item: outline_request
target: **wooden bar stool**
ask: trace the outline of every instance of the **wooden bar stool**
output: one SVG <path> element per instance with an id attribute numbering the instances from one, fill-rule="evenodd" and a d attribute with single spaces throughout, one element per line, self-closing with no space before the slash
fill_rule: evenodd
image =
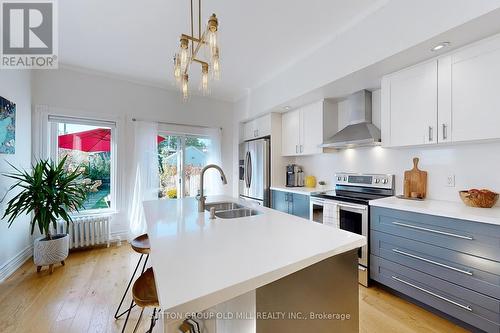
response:
<path id="1" fill-rule="evenodd" d="M 132 290 L 133 301 L 130 305 L 124 325 L 122 331 L 122 333 L 124 332 L 129 318 L 130 312 L 132 308 L 134 303 L 142 308 L 140 315 L 133 332 L 135 333 L 141 321 L 144 310 L 147 307 L 153 307 L 153 313 L 151 319 L 151 323 L 147 333 L 151 333 L 154 326 L 156 322 L 156 308 L 159 307 L 159 304 L 156 287 L 153 270 L 150 266 L 144 273 L 142 273 L 139 277 L 134 283 Z"/>
<path id="2" fill-rule="evenodd" d="M 144 273 L 145 269 L 149 256 L 150 250 L 150 246 L 149 239 L 147 234 L 143 234 L 135 238 L 131 242 L 131 246 L 133 250 L 141 255 L 136 266 L 132 276 L 131 277 L 126 289 L 123 295 L 119 305 L 115 313 L 114 318 L 117 319 L 124 315 L 124 314 L 130 312 L 131 308 L 135 307 L 135 303 L 128 309 L 119 314 L 121 307 L 134 278 L 140 265 L 144 255 L 146 256 L 142 269 L 141 273 Z"/>

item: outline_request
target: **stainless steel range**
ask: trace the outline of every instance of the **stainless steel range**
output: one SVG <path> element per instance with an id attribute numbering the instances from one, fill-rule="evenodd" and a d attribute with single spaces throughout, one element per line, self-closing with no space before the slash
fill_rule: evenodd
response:
<path id="1" fill-rule="evenodd" d="M 345 230 L 365 236 L 369 241 L 369 201 L 394 195 L 394 175 L 382 174 L 365 174 L 339 173 L 335 175 L 335 190 L 312 194 L 310 202 L 310 219 L 316 222 Z M 359 262 L 359 283 L 368 287 L 369 267 L 369 244 L 358 250 Z"/>

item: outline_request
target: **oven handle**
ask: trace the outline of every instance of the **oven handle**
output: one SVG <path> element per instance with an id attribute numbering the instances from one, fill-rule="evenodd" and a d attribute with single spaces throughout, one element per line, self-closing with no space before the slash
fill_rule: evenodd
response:
<path id="1" fill-rule="evenodd" d="M 368 206 L 356 205 L 351 205 L 338 202 L 337 204 L 339 208 L 348 208 L 353 209 L 366 211 L 368 208 Z"/>
<path id="2" fill-rule="evenodd" d="M 326 200 L 316 198 L 311 198 L 311 203 L 314 204 L 318 204 L 323 205 L 328 201 Z"/>

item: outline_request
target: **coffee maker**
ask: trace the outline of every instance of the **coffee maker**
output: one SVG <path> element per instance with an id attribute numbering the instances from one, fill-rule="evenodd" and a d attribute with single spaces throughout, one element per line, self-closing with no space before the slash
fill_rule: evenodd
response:
<path id="1" fill-rule="evenodd" d="M 295 164 L 291 164 L 286 166 L 286 187 L 303 187 L 304 185 L 304 179 L 303 172 L 300 166 Z"/>

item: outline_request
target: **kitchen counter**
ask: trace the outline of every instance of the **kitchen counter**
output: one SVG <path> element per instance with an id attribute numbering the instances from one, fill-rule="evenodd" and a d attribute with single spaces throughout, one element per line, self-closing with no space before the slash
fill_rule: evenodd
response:
<path id="1" fill-rule="evenodd" d="M 423 201 L 409 200 L 401 199 L 394 197 L 389 197 L 387 198 L 379 199 L 370 201 L 370 206 L 380 207 L 413 212 L 446 217 L 473 221 L 491 224 L 500 225 L 500 207 L 486 208 L 476 208 L 467 206 L 461 202 L 452 202 L 427 199 Z"/>
<path id="2" fill-rule="evenodd" d="M 158 200 L 144 202 L 144 210 L 151 247 L 150 258 L 153 266 L 161 308 L 169 312 L 201 311 L 263 286 L 335 256 L 343 254 L 352 253 L 353 262 L 344 267 L 352 267 L 352 277 L 357 289 L 357 258 L 356 249 L 366 244 L 366 238 L 362 236 L 308 221 L 304 219 L 246 202 L 240 202 L 246 206 L 258 210 L 263 214 L 242 218 L 209 220 L 209 212 L 197 213 L 198 202 L 192 197 L 174 200 Z M 217 196 L 207 198 L 207 203 L 225 201 L 239 202 L 236 198 Z M 350 275 L 346 274 L 343 279 L 349 279 Z"/>
<path id="3" fill-rule="evenodd" d="M 300 194 L 306 195 L 310 195 L 317 192 L 323 192 L 331 190 L 332 189 L 326 186 L 324 188 L 322 187 L 316 187 L 312 188 L 308 187 L 296 187 L 276 186 L 271 186 L 270 189 L 273 190 L 283 191 L 286 192 Z"/>

